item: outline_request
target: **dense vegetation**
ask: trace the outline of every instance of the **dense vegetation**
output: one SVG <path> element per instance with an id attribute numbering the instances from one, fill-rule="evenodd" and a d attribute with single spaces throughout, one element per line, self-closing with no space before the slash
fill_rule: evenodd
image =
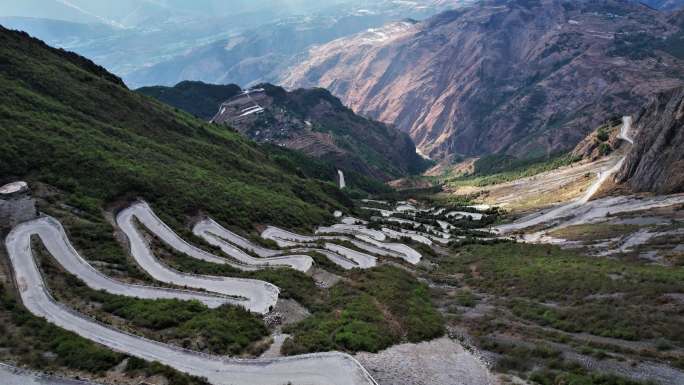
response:
<path id="1" fill-rule="evenodd" d="M 375 352 L 404 340 L 415 342 L 436 338 L 445 332 L 441 315 L 432 305 L 427 286 L 419 282 L 407 272 L 396 267 L 382 266 L 364 271 L 354 270 L 346 276 L 351 280 L 348 284 L 340 283 L 330 289 L 326 302 L 313 308 L 313 315 L 299 323 L 286 328 L 286 332 L 294 335 L 284 343 L 283 352 L 287 354 L 297 354 L 310 352 L 336 350 Z"/>
<path id="2" fill-rule="evenodd" d="M 334 163 L 325 160 L 313 158 L 297 151 L 293 151 L 276 145 L 268 144 L 263 144 L 262 147 L 269 155 L 272 160 L 285 170 L 304 178 L 313 178 L 336 183 L 337 169 Z M 344 174 L 347 185 L 348 194 L 352 197 L 365 197 L 368 193 L 375 194 L 382 194 L 391 193 L 393 190 L 381 181 L 358 172 L 351 170 L 345 170 Z"/>
<path id="3" fill-rule="evenodd" d="M 143 87 L 136 90 L 136 92 L 155 98 L 165 103 L 185 111 L 203 120 L 209 121 L 217 112 L 221 103 L 238 94 L 242 91 L 240 87 L 234 84 L 222 85 L 207 84 L 199 81 L 183 81 L 172 87 L 159 86 Z"/>
<path id="4" fill-rule="evenodd" d="M 666 293 L 678 293 L 684 291 L 684 270 L 638 263 L 581 256 L 573 251 L 564 251 L 555 246 L 506 243 L 464 246 L 458 254 L 440 261 L 441 272 L 464 274 L 466 284 L 481 291 L 505 299 L 505 305 L 517 316 L 536 323 L 571 332 L 585 332 L 600 336 L 631 340 L 664 338 L 684 347 L 684 338 L 678 331 L 679 315 L 682 310 L 675 300 L 667 297 Z"/>
<path id="5" fill-rule="evenodd" d="M 290 174 L 258 147 L 225 128 L 209 125 L 184 113 L 179 113 L 144 96 L 129 91 L 104 70 L 92 64 L 86 66 L 64 59 L 63 53 L 23 34 L 2 29 L 0 36 L 0 134 L 5 139 L 0 144 L 0 173 L 4 182 L 11 176 L 48 183 L 59 188 L 69 196 L 68 203 L 83 211 L 97 214 L 104 203 L 124 197 L 141 196 L 155 204 L 155 208 L 177 219 L 199 210 L 206 210 L 220 220 L 247 228 L 256 223 L 270 222 L 286 226 L 302 226 L 324 222 L 328 217 L 328 211 L 351 203 L 333 184 Z"/>

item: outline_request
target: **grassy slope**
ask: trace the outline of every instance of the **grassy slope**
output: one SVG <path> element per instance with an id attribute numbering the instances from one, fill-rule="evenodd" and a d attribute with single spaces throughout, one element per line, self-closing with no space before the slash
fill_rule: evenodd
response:
<path id="1" fill-rule="evenodd" d="M 334 185 L 287 170 L 268 152 L 226 128 L 213 127 L 144 96 L 128 91 L 120 80 L 87 60 L 71 53 L 53 49 L 26 35 L 0 28 L 0 137 L 0 184 L 20 178 L 28 180 L 34 188 L 46 184 L 57 188 L 39 200 L 42 209 L 63 220 L 76 246 L 86 257 L 112 263 L 105 271 L 139 278 L 140 273 L 126 259 L 125 252 L 112 236 L 112 229 L 102 215 L 102 209 L 112 201 L 142 197 L 150 201 L 163 218 L 179 229 L 185 217 L 201 210 L 226 223 L 248 229 L 256 223 L 270 223 L 296 227 L 308 227 L 329 220 L 331 209 L 352 204 Z M 16 359 L 35 368 L 66 368 L 87 373 L 103 373 L 125 357 L 49 324 L 29 313 L 17 303 L 16 294 L 6 287 L 0 291 L 0 347 L 9 347 L 0 357 L 7 362 Z M 130 360 L 127 372 L 136 375 L 162 374 L 174 384 L 202 382 L 159 365 Z M 112 312 L 126 313 L 130 302 L 112 306 Z M 58 357 L 48 362 L 42 352 L 54 352 Z M 186 305 L 172 304 L 177 311 Z M 205 318 L 199 323 L 215 322 Z"/>
<path id="2" fill-rule="evenodd" d="M 225 128 L 215 127 L 131 91 L 116 82 L 116 78 L 90 63 L 87 67 L 81 64 L 85 59 L 64 60 L 65 54 L 25 35 L 2 29 L 0 34 L 0 135 L 5 139 L 0 144 L 0 176 L 7 181 L 10 176 L 48 183 L 66 192 L 72 205 L 91 213 L 97 212 L 104 203 L 123 197 L 141 196 L 153 203 L 157 209 L 176 219 L 200 209 L 225 222 L 245 227 L 266 222 L 298 227 L 326 221 L 329 210 L 350 202 L 332 184 L 297 176 L 283 169 L 258 147 Z"/>
<path id="3" fill-rule="evenodd" d="M 611 377 L 588 373 L 579 366 L 561 357 L 557 347 L 548 352 L 538 351 L 539 346 L 548 348 L 549 344 L 562 343 L 603 360 L 614 353 L 666 362 L 680 369 L 684 363 L 680 354 L 670 349 L 683 347 L 684 339 L 680 330 L 682 307 L 678 301 L 668 296 L 668 293 L 681 293 L 683 289 L 684 269 L 645 264 L 639 261 L 586 257 L 576 251 L 562 250 L 556 246 L 506 243 L 482 245 L 469 245 L 456 249 L 454 254 L 440 259 L 438 272 L 452 276 L 461 275 L 461 280 L 467 288 L 493 298 L 498 311 L 469 324 L 467 319 L 456 318 L 457 323 L 466 324 L 482 348 L 505 355 L 497 365 L 498 370 L 522 373 L 540 369 L 531 363 L 541 360 L 546 368 L 532 376 L 535 382 L 543 384 L 565 383 L 598 384 L 626 384 L 637 383 Z M 630 341 L 654 342 L 656 347 L 633 350 L 619 344 L 579 338 L 567 333 L 586 333 L 590 335 Z M 539 345 L 533 349 L 497 339 L 497 334 L 519 334 L 524 341 Z M 571 378 L 578 382 L 567 382 Z"/>
<path id="4" fill-rule="evenodd" d="M 135 90 L 145 95 L 153 97 L 163 102 L 186 111 L 199 118 L 208 121 L 216 114 L 219 105 L 223 102 L 241 92 L 241 88 L 235 84 L 225 85 L 220 85 L 208 84 L 197 81 L 184 81 L 172 87 L 159 86 L 143 87 Z"/>

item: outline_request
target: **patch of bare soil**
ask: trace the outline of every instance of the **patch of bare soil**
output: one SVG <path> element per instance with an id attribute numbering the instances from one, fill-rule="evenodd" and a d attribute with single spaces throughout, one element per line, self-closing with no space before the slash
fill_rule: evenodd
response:
<path id="1" fill-rule="evenodd" d="M 397 384 L 410 385 L 489 385 L 500 384 L 500 382 L 479 359 L 456 342 L 447 337 L 416 344 L 403 344 L 392 347 L 376 354 L 370 353 L 359 353 L 355 356 L 359 361 L 372 375 L 380 385 L 393 385 Z"/>
<path id="2" fill-rule="evenodd" d="M 465 195 L 479 195 L 478 202 L 501 206 L 506 209 L 513 212 L 529 211 L 569 201 L 578 197 L 584 192 L 595 178 L 596 170 L 608 168 L 613 164 L 614 160 L 610 158 L 605 158 L 597 161 L 571 165 L 547 172 L 509 182 L 482 187 L 472 186 L 459 187 L 451 191 L 452 194 Z"/>

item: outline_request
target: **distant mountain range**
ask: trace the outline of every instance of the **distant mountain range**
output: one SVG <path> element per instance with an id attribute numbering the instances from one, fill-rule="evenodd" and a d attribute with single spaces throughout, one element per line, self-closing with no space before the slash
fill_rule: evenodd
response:
<path id="1" fill-rule="evenodd" d="M 319 44 L 369 28 L 378 27 L 389 21 L 411 18 L 421 19 L 470 0 L 449 1 L 445 0 L 381 0 L 369 2 L 365 0 L 324 0 L 315 2 L 300 0 L 225 1 L 211 0 L 192 1 L 170 0 L 125 0 L 114 2 L 99 0 L 27 0 L 3 5 L 0 9 L 0 24 L 13 29 L 22 30 L 55 46 L 74 51 L 95 61 L 123 78 L 128 85 L 135 88 L 150 85 L 173 85 L 184 80 L 201 80 L 214 83 L 235 83 L 245 85 L 274 79 L 280 68 L 294 61 L 297 54 L 303 54 L 312 44 Z"/>
<path id="2" fill-rule="evenodd" d="M 650 96 L 660 91 L 684 84 L 684 35 L 680 13 L 666 14 L 634 2 L 613 0 L 585 1 L 482 1 L 471 7 L 442 13 L 423 22 L 400 22 L 312 48 L 305 59 L 280 80 L 287 87 L 325 87 L 358 113 L 395 125 L 412 136 L 420 150 L 436 159 L 497 153 L 523 157 L 538 157 L 572 148 L 592 129 L 613 116 L 636 113 Z"/>
<path id="3" fill-rule="evenodd" d="M 357 115 L 324 89 L 301 89 L 289 92 L 279 87 L 268 84 L 262 84 L 244 91 L 235 85 L 218 86 L 197 82 L 183 82 L 173 87 L 142 87 L 138 92 L 151 96 L 207 120 L 234 128 L 247 137 L 258 142 L 271 144 L 296 150 L 331 163 L 340 168 L 383 180 L 387 180 L 421 172 L 427 167 L 427 162 L 416 153 L 415 146 L 409 136 L 385 124 L 366 119 Z"/>

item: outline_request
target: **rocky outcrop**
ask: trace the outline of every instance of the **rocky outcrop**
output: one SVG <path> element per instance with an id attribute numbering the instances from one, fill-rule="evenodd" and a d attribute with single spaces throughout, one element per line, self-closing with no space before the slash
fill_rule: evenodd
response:
<path id="1" fill-rule="evenodd" d="M 465 157 L 502 152 L 517 157 L 537 157 L 572 148 L 591 131 L 612 116 L 635 113 L 653 93 L 684 84 L 684 64 L 679 51 L 681 27 L 666 14 L 632 1 L 485 0 L 467 9 L 446 12 L 420 23 L 402 22 L 313 48 L 301 64 L 291 69 L 281 82 L 288 87 L 325 87 L 358 113 L 395 125 L 410 134 L 421 151 L 438 160 L 455 154 Z"/>
<path id="2" fill-rule="evenodd" d="M 620 118 L 615 117 L 604 124 L 592 132 L 575 147 L 571 154 L 572 158 L 580 158 L 594 161 L 609 154 L 622 145 L 622 140 L 618 137 L 622 123 Z"/>
<path id="3" fill-rule="evenodd" d="M 333 162 L 338 168 L 354 171 L 381 179 L 386 180 L 422 171 L 427 163 L 416 153 L 415 146 L 409 136 L 385 124 L 367 119 L 357 115 L 324 89 L 300 89 L 288 92 L 282 88 L 268 84 L 263 84 L 242 92 L 221 104 L 211 122 L 229 125 L 253 140 L 264 143 L 270 143 L 301 151 L 311 156 Z"/>
<path id="4" fill-rule="evenodd" d="M 618 182 L 624 183 L 636 192 L 653 192 L 661 194 L 668 193 L 684 192 L 684 86 L 660 94 L 654 97 L 638 115 L 635 121 L 635 142 L 616 178 Z"/>
<path id="5" fill-rule="evenodd" d="M 35 201 L 31 196 L 30 190 L 27 183 L 21 182 L 12 182 L 0 187 L 0 230 L 9 229 L 19 223 L 34 219 L 37 215 L 37 211 Z"/>

